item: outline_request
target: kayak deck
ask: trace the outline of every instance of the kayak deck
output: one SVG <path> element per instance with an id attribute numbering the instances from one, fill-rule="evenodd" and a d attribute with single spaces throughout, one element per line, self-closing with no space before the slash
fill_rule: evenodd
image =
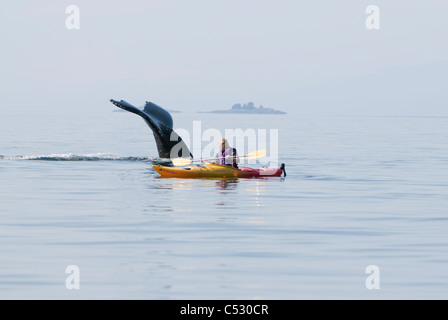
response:
<path id="1" fill-rule="evenodd" d="M 163 177 L 176 178 L 215 178 L 228 179 L 247 178 L 270 177 L 280 177 L 284 171 L 284 164 L 279 168 L 263 168 L 257 169 L 245 167 L 234 168 L 230 166 L 206 163 L 201 165 L 186 167 L 174 167 L 159 165 L 153 165 L 154 169 Z"/>

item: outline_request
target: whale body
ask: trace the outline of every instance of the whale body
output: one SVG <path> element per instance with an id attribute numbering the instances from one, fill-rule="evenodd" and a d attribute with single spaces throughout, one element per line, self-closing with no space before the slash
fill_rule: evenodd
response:
<path id="1" fill-rule="evenodd" d="M 173 120 L 171 115 L 168 111 L 157 105 L 147 100 L 143 110 L 142 110 L 123 100 L 118 101 L 110 98 L 110 102 L 122 109 L 137 114 L 143 118 L 152 131 L 155 139 L 158 152 L 160 158 L 175 158 L 179 157 L 190 158 L 194 158 L 187 146 L 178 134 L 173 129 Z"/>

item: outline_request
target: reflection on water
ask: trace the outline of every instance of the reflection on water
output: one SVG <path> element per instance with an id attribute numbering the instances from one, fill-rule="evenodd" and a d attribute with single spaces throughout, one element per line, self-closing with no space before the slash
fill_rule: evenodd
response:
<path id="1" fill-rule="evenodd" d="M 150 210 L 154 210 L 162 212 L 171 211 L 182 212 L 191 212 L 193 209 L 195 212 L 206 211 L 213 208 L 223 210 L 250 210 L 251 208 L 264 207 L 269 204 L 266 198 L 267 190 L 274 186 L 270 183 L 283 182 L 286 178 L 262 178 L 240 179 L 204 178 L 196 178 L 192 179 L 180 178 L 169 178 L 159 176 L 157 172 L 151 168 L 146 171 L 145 184 L 157 198 L 158 203 L 154 205 L 153 200 L 150 200 Z M 192 193 L 200 195 L 199 197 L 192 197 Z"/>
<path id="2" fill-rule="evenodd" d="M 150 205 L 149 205 L 145 208 L 143 210 L 144 213 L 148 213 L 152 215 L 153 215 L 160 212 L 169 212 L 174 211 L 173 207 L 169 205 L 165 204 L 161 204 L 157 205 L 152 204 Z"/>
<path id="3" fill-rule="evenodd" d="M 221 180 L 216 182 L 217 190 L 235 190 L 237 186 L 238 182 L 238 180 L 236 179 L 232 179 L 230 180 Z"/>
<path id="4" fill-rule="evenodd" d="M 257 207 L 264 206 L 263 199 L 263 197 L 266 193 L 266 179 L 254 179 L 253 183 L 247 188 L 245 189 L 247 193 L 253 196 L 252 198 L 255 199 L 255 206 Z"/>
<path id="5" fill-rule="evenodd" d="M 237 188 L 239 181 L 238 179 L 222 179 L 215 182 L 215 185 L 218 195 L 223 195 L 224 197 L 220 196 L 218 201 L 215 204 L 216 208 L 221 209 L 237 209 L 238 207 L 235 199 L 237 196 Z"/>

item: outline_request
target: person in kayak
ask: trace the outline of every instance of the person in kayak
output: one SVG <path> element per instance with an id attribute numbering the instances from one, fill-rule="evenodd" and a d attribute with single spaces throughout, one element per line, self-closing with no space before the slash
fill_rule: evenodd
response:
<path id="1" fill-rule="evenodd" d="M 218 160 L 216 164 L 233 166 L 234 168 L 238 168 L 238 164 L 240 161 L 236 149 L 229 146 L 227 139 L 223 138 L 221 138 L 220 143 L 220 150 L 217 154 L 216 157 Z"/>

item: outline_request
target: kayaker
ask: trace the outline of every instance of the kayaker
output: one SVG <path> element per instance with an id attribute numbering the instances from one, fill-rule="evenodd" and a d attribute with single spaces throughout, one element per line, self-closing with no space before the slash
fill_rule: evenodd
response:
<path id="1" fill-rule="evenodd" d="M 234 168 L 238 168 L 238 164 L 240 161 L 236 149 L 229 146 L 229 144 L 226 138 L 221 138 L 220 143 L 220 151 L 217 153 L 216 158 L 218 159 L 217 164 L 233 166 Z"/>

